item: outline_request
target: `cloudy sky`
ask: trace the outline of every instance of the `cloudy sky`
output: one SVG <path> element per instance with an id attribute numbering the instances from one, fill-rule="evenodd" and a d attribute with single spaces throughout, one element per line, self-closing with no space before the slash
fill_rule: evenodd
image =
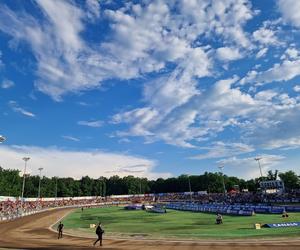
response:
<path id="1" fill-rule="evenodd" d="M 277 169 L 281 171 L 292 170 L 300 172 L 300 0 L 151 0 L 131 1 L 89 0 L 85 1 L 39 0 L 5 0 L 0 2 L 0 134 L 8 138 L 0 147 L 0 165 L 6 168 L 23 168 L 22 156 L 31 156 L 28 166 L 31 173 L 36 175 L 38 167 L 44 167 L 44 174 L 48 176 L 72 176 L 78 178 L 86 174 L 93 177 L 129 174 L 151 178 L 174 176 L 182 174 L 201 174 L 206 171 L 218 171 L 218 166 L 224 165 L 225 174 L 246 178 L 259 177 L 259 169 L 255 157 L 260 156 L 263 172 Z"/>

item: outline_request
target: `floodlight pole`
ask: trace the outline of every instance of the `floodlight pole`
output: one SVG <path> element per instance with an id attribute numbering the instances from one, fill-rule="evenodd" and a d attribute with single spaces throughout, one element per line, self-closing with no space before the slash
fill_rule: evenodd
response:
<path id="1" fill-rule="evenodd" d="M 253 159 L 258 162 L 259 170 L 260 168 L 260 173 L 261 177 L 263 177 L 262 172 L 262 168 L 261 167 L 260 160 L 263 158 L 261 157 L 257 157 Z"/>
<path id="2" fill-rule="evenodd" d="M 220 166 L 217 168 L 219 168 L 221 173 L 223 185 L 224 196 L 226 196 L 226 190 L 224 178 L 223 172 L 224 166 Z"/>
<path id="3" fill-rule="evenodd" d="M 25 163 L 23 177 L 22 191 L 21 196 L 21 212 L 23 215 L 23 199 L 24 195 L 25 181 L 26 175 L 27 161 L 31 160 L 30 159 L 30 157 L 25 157 L 21 158 L 23 159 Z"/>

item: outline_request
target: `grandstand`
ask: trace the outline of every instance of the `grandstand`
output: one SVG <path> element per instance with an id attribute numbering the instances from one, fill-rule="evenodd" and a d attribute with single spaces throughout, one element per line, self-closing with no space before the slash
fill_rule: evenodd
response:
<path id="1" fill-rule="evenodd" d="M 160 234 L 168 236 L 170 232 L 176 231 L 181 226 L 185 227 L 185 223 L 189 223 L 186 228 L 193 228 L 191 235 L 197 235 L 197 229 L 205 234 L 206 230 L 210 237 L 221 234 L 225 237 L 245 237 L 244 232 L 253 237 L 258 234 L 253 227 L 253 222 L 257 222 L 256 217 L 270 227 L 269 231 L 277 235 L 297 237 L 299 230 L 293 218 L 299 218 L 298 214 L 300 210 L 299 201 L 299 189 L 283 194 L 270 194 L 262 196 L 260 194 L 247 192 L 243 193 L 229 193 L 225 195 L 221 193 L 191 192 L 126 195 L 72 197 L 44 198 L 24 198 L 22 203 L 19 197 L 0 197 L 0 233 L 4 225 L 10 225 L 11 235 L 15 235 L 14 229 L 17 228 L 22 233 L 17 236 L 29 245 L 36 244 L 39 248 L 42 243 L 49 248 L 53 248 L 53 240 L 49 239 L 53 233 L 49 232 L 44 236 L 44 240 L 35 241 L 36 235 L 40 235 L 40 229 L 41 225 L 52 230 L 56 220 L 71 212 L 71 217 L 64 218 L 68 229 L 72 223 L 72 216 L 79 216 L 76 220 L 84 228 L 70 228 L 71 232 L 76 233 L 64 238 L 64 244 L 75 247 L 74 236 L 76 240 L 76 247 L 88 244 L 85 239 L 93 236 L 94 232 L 90 235 L 84 233 L 85 227 L 96 222 L 97 218 L 102 218 L 108 229 L 105 236 L 107 241 L 115 247 L 118 243 L 115 238 L 119 233 L 112 230 L 108 225 L 115 225 L 115 219 L 119 220 L 123 229 L 122 220 L 124 220 L 126 231 L 133 232 L 135 227 L 142 227 L 137 235 L 148 235 L 148 230 L 155 226 Z M 13 236 L 7 235 L 7 241 L 0 240 L 0 247 L 20 247 Z M 215 223 L 212 219 L 217 213 L 224 216 L 224 223 L 214 231 Z M 164 249 L 165 244 L 171 244 L 171 249 L 176 249 L 178 244 L 168 243 L 168 238 L 161 239 L 159 249 Z M 208 225 L 204 224 L 195 225 L 194 218 L 211 221 Z M 132 249 L 138 246 L 134 243 L 126 242 L 126 249 Z M 197 239 L 192 246 L 199 246 L 203 243 L 203 239 Z M 112 224 L 109 224 L 110 213 L 120 216 L 113 219 Z M 293 230 L 277 229 L 284 226 L 293 226 Z M 280 214 L 289 213 L 291 217 L 282 219 Z M 142 238 L 141 249 L 147 242 L 147 238 Z M 296 242 L 294 247 L 289 249 L 297 249 L 300 243 Z M 270 236 L 267 231 L 261 231 L 263 235 Z M 239 227 L 247 227 L 246 231 L 241 231 Z M 178 237 L 179 241 L 185 242 L 185 238 Z M 49 217 L 49 224 L 45 223 L 44 219 Z M 34 224 L 30 218 L 38 218 Z M 232 249 L 229 241 L 226 249 Z M 33 234 L 28 236 L 28 227 Z M 220 243 L 220 248 L 224 249 L 224 243 Z M 161 216 L 165 217 L 158 220 L 155 216 Z M 161 220 L 165 222 L 160 225 L 156 224 Z M 276 204 L 284 201 L 290 204 Z M 276 239 L 272 245 L 275 250 L 276 243 Z M 75 208 L 85 207 L 84 211 Z M 126 211 L 123 207 L 127 208 L 134 211 Z M 58 215 L 54 221 L 52 215 Z M 269 224 L 275 220 L 278 224 Z M 261 249 L 258 242 L 256 249 Z M 137 233 L 126 233 L 130 236 Z M 185 244 L 191 244 L 188 240 Z M 213 244 L 219 244 L 215 240 Z M 56 250 L 60 246 L 54 246 Z M 278 244 L 282 244 L 282 239 Z M 234 244 L 244 244 L 244 242 Z M 283 221 L 283 224 L 277 222 Z M 124 248 L 123 244 L 120 249 Z"/>
<path id="2" fill-rule="evenodd" d="M 188 211 L 219 213 L 235 215 L 245 215 L 249 216 L 258 213 L 275 213 L 279 214 L 285 212 L 300 212 L 300 206 L 292 205 L 275 205 L 279 203 L 296 204 L 300 203 L 300 190 L 294 190 L 293 192 L 282 194 L 270 194 L 266 196 L 249 192 L 243 193 L 228 193 L 225 197 L 224 194 L 216 193 L 209 194 L 201 192 L 191 192 L 175 193 L 143 194 L 135 195 L 113 195 L 105 197 L 72 197 L 50 198 L 25 198 L 21 204 L 21 198 L 0 196 L 0 220 L 14 219 L 21 216 L 26 215 L 53 208 L 92 206 L 100 206 L 106 204 L 121 204 L 152 203 L 157 202 L 165 204 L 168 209 L 174 209 Z"/>

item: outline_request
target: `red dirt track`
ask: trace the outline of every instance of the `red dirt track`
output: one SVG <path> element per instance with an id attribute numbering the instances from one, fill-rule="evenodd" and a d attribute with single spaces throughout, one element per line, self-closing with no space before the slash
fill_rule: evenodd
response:
<path id="1" fill-rule="evenodd" d="M 160 240 L 156 241 L 152 240 L 123 240 L 119 239 L 113 240 L 104 238 L 104 246 L 100 247 L 99 246 L 95 247 L 92 246 L 93 239 L 83 238 L 71 236 L 66 236 L 62 239 L 58 240 L 56 234 L 49 230 L 49 226 L 57 221 L 72 210 L 68 209 L 60 209 L 29 216 L 19 219 L 13 221 L 3 222 L 0 223 L 0 248 L 29 249 L 93 249 L 97 248 L 106 249 L 127 249 L 139 250 L 137 249 L 148 250 L 152 249 L 159 250 L 194 250 L 198 249 L 205 250 L 235 250 L 239 249 L 246 250 L 268 250 L 266 249 L 275 250 L 283 249 L 294 250 L 300 250 L 300 239 L 268 240 L 246 240 L 202 241 L 164 241 Z"/>

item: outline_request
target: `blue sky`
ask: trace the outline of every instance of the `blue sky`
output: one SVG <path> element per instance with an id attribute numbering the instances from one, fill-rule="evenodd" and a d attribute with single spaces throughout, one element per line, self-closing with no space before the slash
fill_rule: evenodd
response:
<path id="1" fill-rule="evenodd" d="M 264 174 L 269 170 L 295 170 L 299 175 L 300 119 L 300 52 L 299 48 L 300 4 L 299 0 L 269 0 L 265 1 L 233 0 L 215 1 L 211 0 L 131 1 L 62 1 L 58 0 L 20 1 L 16 0 L 0 2 L 0 133 L 8 139 L 0 145 L 1 167 L 23 169 L 22 156 L 31 156 L 28 166 L 31 173 L 36 175 L 38 167 L 44 167 L 44 174 L 50 176 L 71 176 L 78 178 L 86 174 L 93 177 L 130 174 L 151 178 L 175 176 L 182 174 L 201 174 L 207 171 L 218 171 L 218 166 L 224 165 L 225 174 L 246 178 L 259 177 L 259 171 L 255 157 L 260 156 Z"/>

